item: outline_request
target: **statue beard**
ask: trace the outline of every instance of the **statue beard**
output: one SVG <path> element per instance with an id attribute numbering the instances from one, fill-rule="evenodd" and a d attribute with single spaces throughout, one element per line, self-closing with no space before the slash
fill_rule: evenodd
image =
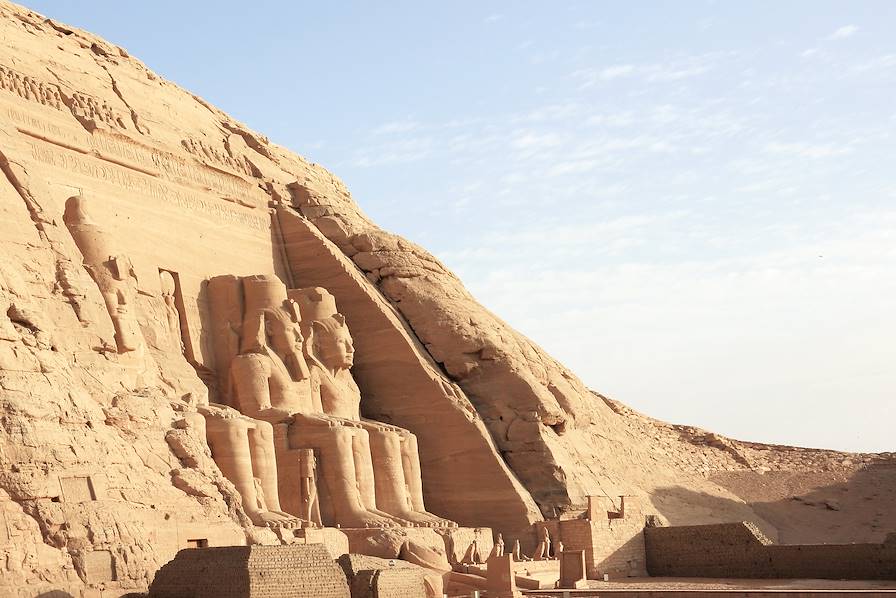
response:
<path id="1" fill-rule="evenodd" d="M 284 363 L 291 378 L 295 381 L 300 381 L 307 378 L 307 373 L 302 366 L 303 365 L 300 361 L 300 357 L 294 352 L 290 351 L 284 357 Z"/>

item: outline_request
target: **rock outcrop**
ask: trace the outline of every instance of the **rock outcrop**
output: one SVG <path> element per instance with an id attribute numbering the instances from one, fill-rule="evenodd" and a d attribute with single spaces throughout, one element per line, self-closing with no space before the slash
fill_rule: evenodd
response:
<path id="1" fill-rule="evenodd" d="M 354 341 L 353 375 L 362 417 L 415 442 L 427 511 L 464 526 L 493 528 L 532 547 L 532 523 L 585 509 L 587 495 L 638 494 L 674 524 L 754 520 L 772 539 L 787 528 L 785 514 L 809 508 L 785 490 L 849 506 L 860 501 L 877 514 L 855 539 L 880 540 L 894 522 L 892 458 L 749 444 L 649 419 L 587 389 L 575 375 L 475 301 L 456 276 L 423 248 L 382 230 L 365 216 L 339 179 L 157 75 L 124 49 L 22 7 L 0 1 L 0 485 L 0 595 L 21 596 L 95 588 L 121 592 L 146 589 L 156 571 L 183 547 L 287 543 L 285 529 L 315 521 L 312 491 L 276 506 L 269 472 L 236 479 L 236 440 L 248 438 L 254 460 L 271 424 L 264 413 L 239 414 L 227 387 L 230 358 L 264 348 L 240 349 L 242 313 L 217 314 L 208 281 L 221 277 L 278 279 L 288 289 L 326 288 L 335 298 Z M 867 481 L 849 501 L 826 495 L 823 487 L 849 487 L 855 477 Z M 302 453 L 296 481 L 311 481 L 312 454 Z M 812 512 L 816 522 L 852 511 L 827 507 Z M 273 419 L 272 442 L 284 442 L 282 420 Z M 767 501 L 755 481 L 775 480 Z M 308 516 L 287 513 L 290 504 L 302 505 Z M 404 514 L 424 513 L 421 502 Z M 223 466 L 222 451 L 234 458 Z"/>

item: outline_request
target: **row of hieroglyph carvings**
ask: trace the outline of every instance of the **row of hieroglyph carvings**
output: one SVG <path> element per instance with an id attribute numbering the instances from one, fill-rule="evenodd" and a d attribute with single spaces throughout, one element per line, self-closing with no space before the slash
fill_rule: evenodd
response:
<path id="1" fill-rule="evenodd" d="M 0 89 L 13 94 L 24 100 L 35 102 L 60 111 L 69 112 L 88 130 L 93 130 L 102 125 L 115 129 L 129 130 L 122 115 L 103 100 L 79 91 L 66 91 L 58 84 L 40 80 L 33 76 L 24 74 L 7 66 L 0 65 Z M 182 139 L 181 146 L 189 153 L 199 158 L 251 177 L 255 171 L 244 157 L 230 155 L 201 140 L 193 139 Z"/>
<path id="2" fill-rule="evenodd" d="M 325 524 L 345 527 L 450 526 L 455 524 L 425 511 L 416 436 L 401 428 L 360 418 L 361 393 L 350 371 L 353 364 L 353 343 L 344 317 L 338 313 L 335 298 L 323 288 L 288 289 L 276 276 L 217 276 L 208 281 L 212 334 L 218 369 L 218 394 L 228 405 L 202 401 L 197 410 L 187 412 L 180 423 L 207 440 L 214 461 L 241 494 L 243 508 L 254 524 L 287 528 Z M 136 315 L 137 279 L 129 258 L 117 253 L 109 236 L 90 219 L 83 196 L 68 199 L 63 219 L 83 257 L 83 264 L 101 293 L 114 327 L 116 349 L 121 354 L 140 354 L 146 346 Z M 181 355 L 182 343 L 176 281 L 170 272 L 160 270 L 171 352 Z"/>

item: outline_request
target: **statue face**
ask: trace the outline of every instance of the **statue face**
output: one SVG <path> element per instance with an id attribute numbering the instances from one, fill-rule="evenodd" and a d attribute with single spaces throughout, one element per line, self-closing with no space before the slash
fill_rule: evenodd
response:
<path id="1" fill-rule="evenodd" d="M 265 331 L 271 347 L 283 360 L 295 380 L 302 380 L 308 376 L 307 366 L 304 359 L 302 348 L 304 338 L 301 332 L 296 310 L 284 309 L 276 309 L 266 314 L 264 319 Z"/>
<path id="2" fill-rule="evenodd" d="M 318 357 L 325 366 L 337 369 L 350 369 L 353 365 L 354 348 L 352 338 L 346 326 L 342 325 L 334 329 L 328 330 L 315 329 L 315 344 L 319 353 Z"/>
<path id="3" fill-rule="evenodd" d="M 285 355 L 295 351 L 301 352 L 301 346 L 303 339 L 298 322 L 283 310 L 276 310 L 274 317 L 265 317 L 265 331 L 267 336 L 270 340 L 273 348 L 278 354 Z"/>

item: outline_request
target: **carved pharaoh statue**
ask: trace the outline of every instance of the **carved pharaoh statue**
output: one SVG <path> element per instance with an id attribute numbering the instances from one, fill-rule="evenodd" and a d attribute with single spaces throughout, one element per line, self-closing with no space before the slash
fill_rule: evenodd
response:
<path id="1" fill-rule="evenodd" d="M 201 397 L 197 412 L 186 414 L 185 418 L 206 440 L 215 462 L 226 478 L 232 482 L 240 494 L 245 512 L 255 525 L 293 527 L 300 525 L 299 519 L 280 510 L 278 494 L 277 469 L 273 443 L 273 428 L 269 423 L 252 419 L 226 406 L 209 404 L 206 397 Z M 146 346 L 136 316 L 137 279 L 129 258 L 114 251 L 112 237 L 89 217 L 86 200 L 80 195 L 67 199 L 63 219 L 82 255 L 84 264 L 102 295 L 113 324 L 119 353 L 141 352 Z M 172 348 L 181 351 L 179 317 L 173 302 L 174 282 L 169 273 L 163 273 L 161 280 L 162 298 L 164 303 Z"/>
<path id="2" fill-rule="evenodd" d="M 415 442 L 408 442 L 411 475 L 416 470 L 416 479 L 406 483 L 400 439 L 409 434 L 395 427 L 360 420 L 356 401 L 354 409 L 346 409 L 337 389 L 352 379 L 345 366 L 326 370 L 316 355 L 325 353 L 327 362 L 332 362 L 332 351 L 322 349 L 335 339 L 321 323 L 317 352 L 304 339 L 313 333 L 310 319 L 303 328 L 300 308 L 287 294 L 286 286 L 274 276 L 222 277 L 209 280 L 209 292 L 217 326 L 216 358 L 223 372 L 222 383 L 229 390 L 230 402 L 243 413 L 275 424 L 277 455 L 280 471 L 280 493 L 287 511 L 304 517 L 310 502 L 318 502 L 326 523 L 350 527 L 378 527 L 400 525 L 448 525 L 446 521 L 414 508 L 408 487 L 419 488 L 419 505 L 423 500 Z M 309 448 L 316 455 L 321 487 L 311 488 L 309 475 L 302 472 Z M 332 312 L 324 316 L 320 309 L 308 313 L 323 320 L 336 314 L 334 301 Z M 349 402 L 361 398 L 356 386 L 346 395 Z M 311 309 L 311 301 L 303 301 Z M 374 476 L 374 460 L 378 471 Z"/>
<path id="3" fill-rule="evenodd" d="M 304 494 L 311 480 L 302 471 L 303 454 L 310 448 L 320 456 L 318 467 L 323 483 L 318 500 L 316 486 L 312 491 L 328 523 L 351 527 L 377 527 L 409 524 L 376 509 L 372 466 L 367 433 L 359 423 L 325 415 L 320 402 L 320 392 L 306 365 L 298 306 L 287 297 L 286 287 L 277 277 L 255 276 L 246 277 L 220 276 L 210 280 L 208 286 L 213 315 L 218 327 L 215 344 L 219 369 L 224 370 L 220 386 L 226 389 L 231 404 L 243 413 L 275 424 L 279 432 L 276 445 L 280 475 L 280 490 L 287 511 L 302 516 L 311 497 Z M 299 436 L 302 442 L 291 442 Z"/>
<path id="4" fill-rule="evenodd" d="M 374 491 L 377 508 L 399 519 L 423 526 L 451 526 L 455 523 L 426 512 L 424 503 L 420 462 L 416 436 L 399 427 L 362 419 L 360 413 L 361 393 L 350 371 L 354 361 L 354 344 L 344 317 L 337 310 L 335 299 L 326 289 L 315 287 L 289 291 L 289 296 L 298 303 L 302 319 L 309 342 L 305 342 L 305 353 L 315 386 L 319 386 L 322 410 L 325 414 L 360 424 L 369 437 L 371 465 L 375 464 Z M 301 437 L 291 437 L 291 442 L 302 443 Z"/>

